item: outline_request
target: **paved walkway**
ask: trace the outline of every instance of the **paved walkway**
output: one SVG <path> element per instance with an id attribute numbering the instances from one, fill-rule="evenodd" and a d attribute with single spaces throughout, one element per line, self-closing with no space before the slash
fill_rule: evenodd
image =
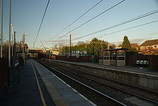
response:
<path id="1" fill-rule="evenodd" d="M 13 89 L 9 89 L 5 92 L 0 92 L 0 106 L 44 106 L 42 102 L 41 98 L 37 84 L 37 82 L 35 76 L 34 71 L 33 69 L 30 61 L 27 61 L 26 65 L 21 68 L 20 71 L 20 75 L 19 82 L 20 80 L 19 84 L 16 79 L 15 87 L 16 86 L 14 93 L 12 90 Z M 54 102 L 53 101 L 44 84 L 41 78 L 37 72 L 36 72 L 38 80 L 40 84 L 40 87 L 43 93 L 43 95 L 45 99 L 46 105 L 49 104 L 48 106 L 55 106 Z"/>
<path id="2" fill-rule="evenodd" d="M 15 87 L 16 87 L 14 91 L 10 88 L 5 92 L 0 92 L 0 106 L 96 106 L 95 104 L 90 101 L 82 95 L 72 88 L 59 78 L 43 66 L 34 60 L 30 59 L 29 58 L 26 62 L 25 66 L 23 66 L 20 70 L 20 74 L 19 72 L 20 77 L 20 81 L 18 84 L 16 79 Z"/>
<path id="3" fill-rule="evenodd" d="M 51 72 L 47 69 L 41 65 L 37 62 L 33 60 L 32 61 L 32 62 L 34 65 L 36 69 L 39 73 L 46 86 L 46 87 L 52 98 L 56 106 L 96 106 L 95 104 L 90 101 L 74 89 L 66 83 Z M 55 68 L 54 70 L 56 70 Z"/>

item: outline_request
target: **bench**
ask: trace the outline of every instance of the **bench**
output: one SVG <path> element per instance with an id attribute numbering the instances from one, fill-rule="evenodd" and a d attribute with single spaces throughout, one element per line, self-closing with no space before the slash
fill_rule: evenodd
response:
<path id="1" fill-rule="evenodd" d="M 144 67 L 148 67 L 149 63 L 149 61 L 147 60 L 136 60 L 135 66 L 136 65 L 137 66 Z"/>

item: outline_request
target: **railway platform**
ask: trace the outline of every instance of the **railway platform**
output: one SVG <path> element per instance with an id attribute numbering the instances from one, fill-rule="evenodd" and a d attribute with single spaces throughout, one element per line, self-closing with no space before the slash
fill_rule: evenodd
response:
<path id="1" fill-rule="evenodd" d="M 12 92 L 7 90 L 7 91 L 0 92 L 0 106 L 95 106 L 95 104 L 90 101 L 67 84 L 55 75 L 48 70 L 43 66 L 34 60 L 30 59 L 29 58 L 26 62 L 26 63 L 20 70 L 20 82 L 15 84 L 15 88 L 14 93 L 12 90 Z"/>
<path id="2" fill-rule="evenodd" d="M 58 60 L 54 60 L 53 61 L 64 62 L 70 64 L 74 64 L 79 65 L 91 67 L 100 68 L 108 69 L 113 70 L 124 71 L 134 73 L 140 74 L 144 74 L 158 76 L 158 71 L 148 69 L 147 67 L 143 67 L 137 66 L 136 67 L 132 66 L 116 66 L 118 67 L 111 65 L 112 66 L 108 65 L 102 65 L 97 63 L 89 62 L 74 62 L 68 61 Z M 52 61 L 52 60 L 51 58 L 50 60 L 47 61 Z"/>
<path id="3" fill-rule="evenodd" d="M 149 70 L 148 68 L 127 66 L 117 66 L 119 67 L 113 66 L 107 66 L 95 63 L 89 62 L 74 62 L 58 60 L 48 59 L 44 59 L 47 61 L 51 62 L 60 66 L 69 68 L 74 69 L 80 71 L 86 72 L 91 74 L 101 76 L 103 77 L 113 79 L 122 82 L 143 87 L 150 89 L 158 90 L 158 71 Z"/>

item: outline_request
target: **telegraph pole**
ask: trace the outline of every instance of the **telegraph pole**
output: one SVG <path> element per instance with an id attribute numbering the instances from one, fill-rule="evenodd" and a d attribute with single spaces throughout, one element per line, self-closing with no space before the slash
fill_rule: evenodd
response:
<path id="1" fill-rule="evenodd" d="M 13 42 L 14 44 L 13 38 L 14 40 L 14 33 L 13 35 L 14 29 L 13 30 L 14 25 L 12 23 L 11 26 L 11 33 L 12 37 L 10 38 L 12 38 L 11 43 L 12 51 L 11 56 L 13 57 L 14 56 L 13 53 L 13 44 L 14 46 Z"/>
<path id="2" fill-rule="evenodd" d="M 43 47 L 45 51 L 45 55 L 47 59 L 47 50 L 45 46 L 44 46 L 42 42 L 41 43 L 41 44 Z"/>
<path id="3" fill-rule="evenodd" d="M 69 46 L 70 57 L 71 59 L 71 34 L 70 36 L 70 48 Z"/>
<path id="4" fill-rule="evenodd" d="M 1 53 L 0 56 L 2 59 L 3 55 L 3 0 L 1 0 L 1 47 L 0 45 L 1 49 Z"/>

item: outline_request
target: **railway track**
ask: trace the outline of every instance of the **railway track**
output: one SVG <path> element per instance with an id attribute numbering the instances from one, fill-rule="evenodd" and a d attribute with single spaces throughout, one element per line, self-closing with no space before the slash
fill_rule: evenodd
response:
<path id="1" fill-rule="evenodd" d="M 158 91 L 151 90 L 147 88 L 142 87 L 128 84 L 128 83 L 117 81 L 113 79 L 109 78 L 107 78 L 100 76 L 96 75 L 81 71 L 75 70 L 73 68 L 73 71 L 70 72 L 70 70 L 69 70 L 66 68 L 63 69 L 67 70 L 67 72 L 69 71 L 70 73 L 76 74 L 76 76 L 79 76 L 85 79 L 96 82 L 97 83 L 101 83 L 99 84 L 105 85 L 113 89 L 120 90 L 122 92 L 138 97 L 147 101 L 152 102 L 156 104 L 158 104 Z"/>
<path id="2" fill-rule="evenodd" d="M 73 87 L 78 91 L 84 95 L 86 95 L 86 97 L 95 103 L 100 106 L 107 104 L 109 100 L 105 101 L 104 97 L 111 99 L 115 101 L 117 101 L 115 105 L 125 105 L 125 104 L 129 106 L 131 105 L 132 106 L 136 104 L 131 104 L 130 102 L 126 100 L 126 98 L 137 97 L 141 98 L 143 100 L 148 101 L 148 104 L 153 104 L 151 105 L 156 106 L 157 102 L 156 102 L 153 100 L 147 99 L 149 98 L 142 97 L 139 95 L 133 94 L 135 93 L 127 92 L 129 91 L 125 89 L 127 89 L 131 90 L 131 88 L 123 86 L 119 86 L 123 84 L 121 84 L 117 82 L 114 83 L 114 81 L 112 82 L 111 80 L 109 83 L 109 79 L 106 79 L 99 76 L 91 75 L 91 74 L 80 71 L 77 71 L 73 69 L 73 72 L 72 69 L 68 69 L 60 66 L 53 66 L 52 63 L 43 61 L 39 61 L 40 63 L 44 65 L 58 75 L 66 82 Z M 83 86 L 83 85 L 85 86 L 87 90 L 83 90 L 85 89 L 79 87 L 75 84 L 76 82 L 79 83 Z M 96 92 L 100 94 L 102 96 L 96 96 Z M 70 80 L 74 80 L 75 82 L 71 83 L 70 83 L 71 81 Z M 111 105 L 109 101 L 109 106 L 113 106 L 115 104 Z M 87 91 L 92 91 L 90 92 L 88 93 Z M 93 93 L 90 93 L 92 92 L 93 90 Z M 53 71 L 56 70 L 55 72 Z M 68 81 L 67 78 L 69 79 Z M 90 99 L 93 98 L 92 100 Z M 114 86 L 115 84 L 115 88 Z M 95 94 L 94 92 L 95 90 Z M 143 92 L 144 94 L 144 91 Z M 108 96 L 109 95 L 111 96 Z"/>

